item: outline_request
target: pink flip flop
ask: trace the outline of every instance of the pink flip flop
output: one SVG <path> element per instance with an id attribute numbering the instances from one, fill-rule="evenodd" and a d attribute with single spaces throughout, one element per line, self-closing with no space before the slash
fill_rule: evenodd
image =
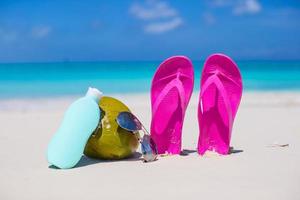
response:
<path id="1" fill-rule="evenodd" d="M 227 56 L 220 54 L 214 54 L 207 59 L 204 65 L 201 80 L 201 89 L 199 97 L 198 114 L 199 126 L 200 134 L 198 142 L 198 153 L 202 156 L 207 150 L 216 152 L 225 155 L 229 153 L 232 128 L 233 124 L 242 95 L 242 80 L 240 72 L 237 66 L 233 60 Z"/>
<path id="2" fill-rule="evenodd" d="M 175 56 L 169 58 L 162 63 L 160 65 L 156 72 L 152 81 L 151 92 L 152 115 L 151 128 L 151 137 L 157 145 L 157 149 L 159 154 L 167 153 L 172 154 L 179 154 L 181 150 L 181 139 L 183 123 L 186 109 L 190 99 L 193 90 L 194 80 L 194 73 L 192 63 L 187 57 L 181 56 Z"/>

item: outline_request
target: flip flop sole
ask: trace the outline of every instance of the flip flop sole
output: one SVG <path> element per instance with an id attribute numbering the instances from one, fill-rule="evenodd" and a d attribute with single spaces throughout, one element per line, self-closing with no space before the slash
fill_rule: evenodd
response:
<path id="1" fill-rule="evenodd" d="M 240 72 L 234 61 L 227 56 L 220 54 L 215 54 L 210 56 L 205 63 L 201 79 L 201 91 L 199 96 L 198 115 L 199 127 L 200 133 L 198 143 L 198 152 L 201 156 L 208 150 L 217 152 L 220 154 L 229 154 L 230 141 L 233 123 L 239 106 L 242 94 L 242 80 Z"/>
<path id="2" fill-rule="evenodd" d="M 183 56 L 175 56 L 168 59 L 161 64 L 155 74 L 152 82 L 151 93 L 152 114 L 151 129 L 151 136 L 157 146 L 158 152 L 160 154 L 168 153 L 173 154 L 179 154 L 181 150 L 181 142 L 182 130 L 185 112 L 192 93 L 194 80 L 194 73 L 191 61 L 187 58 Z"/>

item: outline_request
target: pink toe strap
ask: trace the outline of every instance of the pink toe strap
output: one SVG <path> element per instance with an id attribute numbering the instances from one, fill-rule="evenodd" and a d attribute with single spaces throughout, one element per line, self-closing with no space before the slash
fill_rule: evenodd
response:
<path id="1" fill-rule="evenodd" d="M 161 102 L 170 91 L 171 89 L 176 88 L 178 91 L 180 98 L 181 106 L 182 110 L 185 110 L 185 98 L 184 100 L 185 95 L 185 91 L 182 83 L 179 78 L 180 74 L 176 76 L 176 78 L 169 82 L 160 93 L 156 99 L 154 104 L 152 108 L 153 115 L 155 115 L 156 112 Z"/>
<path id="2" fill-rule="evenodd" d="M 204 93 L 209 86 L 213 84 L 217 87 L 220 93 L 223 98 L 225 104 L 226 110 L 229 116 L 230 124 L 232 124 L 232 110 L 231 105 L 229 101 L 229 98 L 223 84 L 222 83 L 218 76 L 218 74 L 213 74 L 215 75 L 210 76 L 205 82 L 202 86 L 200 95 L 201 97 L 201 104 L 200 109 L 202 114 L 203 112 L 202 97 Z M 231 127 L 230 128 L 231 130 Z"/>

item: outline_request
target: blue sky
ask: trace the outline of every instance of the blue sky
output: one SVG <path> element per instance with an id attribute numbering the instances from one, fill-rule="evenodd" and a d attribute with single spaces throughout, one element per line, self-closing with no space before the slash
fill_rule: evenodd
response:
<path id="1" fill-rule="evenodd" d="M 180 0 L 137 0 L 133 1 L 125 0 L 114 1 L 92 0 L 79 1 L 73 0 L 0 0 L 0 62 L 41 62 L 70 60 L 75 61 L 97 61 L 106 60 L 110 61 L 129 60 L 161 60 L 169 56 L 181 54 L 199 60 L 204 59 L 210 54 L 216 52 L 222 52 L 240 60 L 300 60 L 300 0 L 190 0 L 186 1 Z"/>

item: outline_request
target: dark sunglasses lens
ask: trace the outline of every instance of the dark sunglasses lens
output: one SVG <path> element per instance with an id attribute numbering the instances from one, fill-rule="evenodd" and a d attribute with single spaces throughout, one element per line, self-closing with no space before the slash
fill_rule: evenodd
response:
<path id="1" fill-rule="evenodd" d="M 144 135 L 144 136 L 141 142 L 141 145 L 143 157 L 145 161 L 146 162 L 150 162 L 155 160 L 157 156 L 157 150 L 156 146 L 154 142 L 150 137 L 149 135 Z"/>
<path id="2" fill-rule="evenodd" d="M 121 112 L 118 116 L 117 118 L 117 122 L 120 127 L 129 131 L 137 131 L 141 129 L 141 126 L 139 122 L 136 117 L 132 114 L 128 112 Z"/>

